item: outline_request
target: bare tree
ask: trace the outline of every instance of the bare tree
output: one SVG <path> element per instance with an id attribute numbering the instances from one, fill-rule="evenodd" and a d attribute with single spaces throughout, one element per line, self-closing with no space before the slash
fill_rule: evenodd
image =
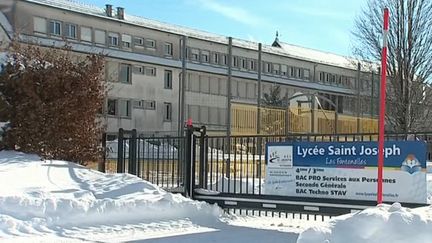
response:
<path id="1" fill-rule="evenodd" d="M 354 53 L 360 59 L 378 62 L 381 58 L 382 28 L 382 14 L 385 7 L 389 7 L 390 15 L 390 27 L 388 39 L 388 79 L 386 117 L 386 128 L 393 131 L 404 132 L 410 132 L 428 129 L 432 127 L 429 116 L 431 112 L 432 98 L 431 84 L 432 64 L 432 0 L 369 0 L 367 5 L 355 21 L 355 28 L 353 35 L 355 40 Z"/>

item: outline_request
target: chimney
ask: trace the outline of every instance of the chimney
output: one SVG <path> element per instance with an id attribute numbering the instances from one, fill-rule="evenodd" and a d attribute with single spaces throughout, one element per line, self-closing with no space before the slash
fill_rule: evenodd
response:
<path id="1" fill-rule="evenodd" d="M 106 14 L 108 17 L 112 17 L 112 7 L 114 7 L 110 4 L 106 4 L 106 9 L 105 10 Z"/>
<path id="2" fill-rule="evenodd" d="M 117 15 L 118 19 L 123 20 L 124 20 L 124 8 L 120 7 L 117 7 Z"/>

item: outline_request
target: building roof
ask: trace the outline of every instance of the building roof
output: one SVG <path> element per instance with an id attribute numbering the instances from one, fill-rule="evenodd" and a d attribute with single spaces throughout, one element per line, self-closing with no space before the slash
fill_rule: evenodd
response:
<path id="1" fill-rule="evenodd" d="M 224 44 L 228 44 L 228 37 L 216 34 L 177 25 L 165 23 L 163 22 L 141 17 L 125 14 L 123 20 L 118 19 L 113 15 L 115 17 L 110 17 L 106 16 L 105 9 L 100 7 L 83 3 L 73 0 L 23 0 L 25 1 L 34 3 L 72 11 L 106 18 L 113 20 L 120 21 L 133 24 L 152 29 L 154 29 L 185 36 Z M 321 51 L 281 42 L 277 40 L 280 47 L 262 44 L 262 48 L 263 52 L 275 54 L 303 60 L 329 65 L 352 69 L 356 69 L 356 59 L 327 52 Z M 258 43 L 256 42 L 233 38 L 233 46 L 257 50 L 258 48 Z"/>

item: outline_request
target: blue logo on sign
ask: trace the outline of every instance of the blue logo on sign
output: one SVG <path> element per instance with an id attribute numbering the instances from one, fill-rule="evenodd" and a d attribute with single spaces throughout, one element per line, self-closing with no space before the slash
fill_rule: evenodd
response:
<path id="1" fill-rule="evenodd" d="M 421 165 L 417 158 L 412 154 L 409 154 L 406 158 L 402 163 L 401 168 L 402 171 L 405 171 L 411 174 L 415 173 L 416 172 L 421 171 Z"/>

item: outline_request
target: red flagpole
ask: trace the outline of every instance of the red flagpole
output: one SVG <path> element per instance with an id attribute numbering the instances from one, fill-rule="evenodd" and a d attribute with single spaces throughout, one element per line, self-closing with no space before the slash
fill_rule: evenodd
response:
<path id="1" fill-rule="evenodd" d="M 386 89 L 387 51 L 388 34 L 389 26 L 389 11 L 387 7 L 384 10 L 383 36 L 383 43 L 381 61 L 381 75 L 380 102 L 379 125 L 378 152 L 378 178 L 377 199 L 377 203 L 380 204 L 383 202 L 383 176 L 384 154 L 384 140 L 385 116 L 386 94 Z"/>

